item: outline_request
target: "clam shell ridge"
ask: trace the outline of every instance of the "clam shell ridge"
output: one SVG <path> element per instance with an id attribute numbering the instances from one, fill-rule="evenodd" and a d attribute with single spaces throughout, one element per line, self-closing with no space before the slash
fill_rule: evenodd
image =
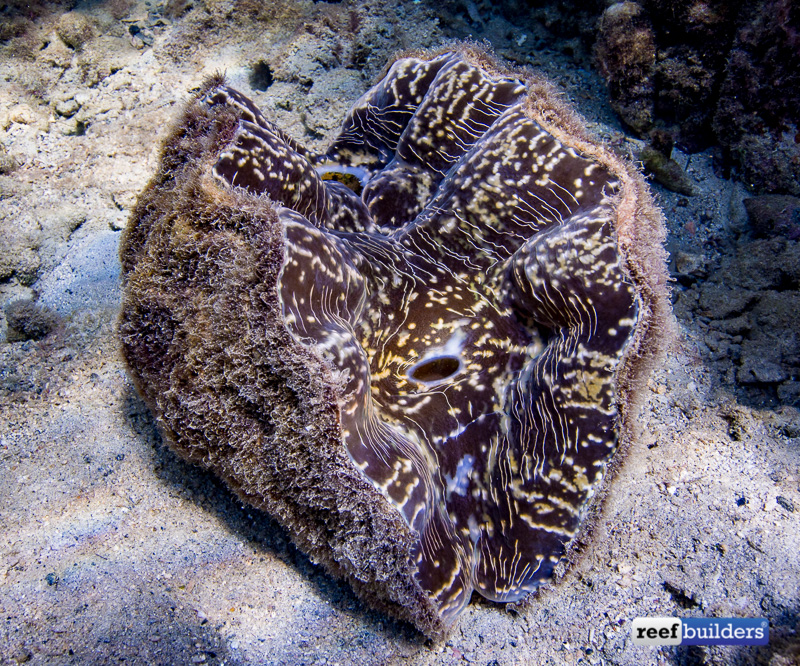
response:
<path id="1" fill-rule="evenodd" d="M 348 113 L 340 133 L 323 156 L 310 153 L 269 121 L 251 101 L 216 76 L 205 83 L 165 142 L 159 171 L 139 198 L 121 246 L 125 292 L 119 328 L 128 368 L 167 440 L 179 454 L 217 472 L 244 500 L 269 512 L 287 527 L 299 547 L 352 585 L 369 604 L 411 622 L 431 636 L 447 630 L 475 591 L 496 602 L 517 602 L 550 578 L 590 520 L 614 467 L 612 457 L 635 433 L 635 414 L 648 373 L 670 333 L 662 220 L 639 173 L 595 141 L 547 84 L 529 73 L 506 69 L 480 49 L 461 47 L 400 57 Z"/>

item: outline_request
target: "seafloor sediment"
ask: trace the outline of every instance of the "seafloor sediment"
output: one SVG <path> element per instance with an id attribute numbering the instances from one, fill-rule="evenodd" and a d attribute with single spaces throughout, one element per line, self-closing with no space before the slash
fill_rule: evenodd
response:
<path id="1" fill-rule="evenodd" d="M 754 224 L 743 203 L 751 194 L 743 183 L 721 176 L 713 151 L 674 155 L 696 194 L 689 196 L 652 185 L 668 219 L 675 308 L 682 335 L 652 379 L 641 417 L 642 436 L 628 453 L 597 524 L 564 577 L 515 610 L 473 601 L 446 642 L 428 643 L 410 628 L 365 609 L 346 585 L 329 577 L 292 546 L 287 535 L 267 517 L 244 507 L 214 478 L 178 460 L 161 442 L 151 418 L 124 371 L 114 330 L 119 304 L 118 240 L 136 197 L 156 168 L 159 146 L 180 106 L 203 78 L 217 70 L 259 103 L 271 119 L 304 144 L 323 147 L 354 100 L 371 84 L 390 55 L 400 49 L 435 46 L 452 36 L 488 38 L 500 55 L 545 70 L 598 133 L 622 151 L 637 152 L 642 143 L 620 125 L 579 38 L 547 38 L 541 22 L 518 26 L 473 4 L 452 16 L 426 3 L 275 3 L 171 2 L 159 4 L 115 2 L 66 8 L 37 4 L 35 20 L 9 13 L 0 56 L 0 338 L 0 663 L 407 664 L 649 663 L 792 664 L 798 659 L 800 504 L 797 330 L 800 273 L 796 229 Z M 647 615 L 769 617 L 771 641 L 765 648 L 640 648 L 630 642 L 630 619 Z M 36 297 L 34 314 L 5 306 Z"/>

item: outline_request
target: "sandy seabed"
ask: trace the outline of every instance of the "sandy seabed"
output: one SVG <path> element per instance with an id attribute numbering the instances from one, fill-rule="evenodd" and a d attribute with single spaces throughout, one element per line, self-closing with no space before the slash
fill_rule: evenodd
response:
<path id="1" fill-rule="evenodd" d="M 423 5 L 398 3 L 390 12 L 404 17 L 401 25 L 377 4 L 275 3 L 272 15 L 250 20 L 225 15 L 223 3 L 167 12 L 163 6 L 133 5 L 121 20 L 102 4 L 81 13 L 90 26 L 86 42 L 70 47 L 58 35 L 58 12 L 30 38 L 36 47 L 21 55 L 7 50 L 0 58 L 0 138 L 6 167 L 0 177 L 0 304 L 34 295 L 59 316 L 54 331 L 43 340 L 0 342 L 0 664 L 497 664 L 798 664 L 800 596 L 800 414 L 792 407 L 743 401 L 725 361 L 709 349 L 709 329 L 686 308 L 677 309 L 681 334 L 650 384 L 641 417 L 642 437 L 631 448 L 608 495 L 602 517 L 562 579 L 513 610 L 474 600 L 445 642 L 428 642 L 414 630 L 366 609 L 351 591 L 308 560 L 270 518 L 244 506 L 215 478 L 179 460 L 162 443 L 151 416 L 126 375 L 113 328 L 120 301 L 118 241 L 136 197 L 156 168 L 160 143 L 182 104 L 205 76 L 220 70 L 300 142 L 320 148 L 333 136 L 348 107 L 370 84 L 388 57 L 396 50 L 439 45 L 449 34 Z M 713 260 L 712 242 L 746 223 L 743 186 L 715 175 L 710 155 L 679 156 L 698 194 L 688 199 L 654 186 L 669 221 L 669 248 Z M 635 616 L 767 617 L 771 642 L 764 648 L 645 648 L 632 645 L 629 625 Z M 522 47 L 524 28 L 499 28 L 498 52 L 543 69 L 561 85 L 596 132 L 619 144 L 628 141 L 606 104 L 602 84 L 591 72 Z"/>

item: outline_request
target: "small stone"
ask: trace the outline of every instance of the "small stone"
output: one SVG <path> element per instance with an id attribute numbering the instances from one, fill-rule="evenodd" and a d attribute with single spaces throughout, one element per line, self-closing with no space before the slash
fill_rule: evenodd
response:
<path id="1" fill-rule="evenodd" d="M 746 538 L 746 542 L 751 548 L 760 552 L 764 552 L 763 538 L 763 534 L 759 529 L 750 534 Z"/>
<path id="2" fill-rule="evenodd" d="M 127 221 L 127 216 L 120 212 L 119 214 L 113 215 L 109 220 L 109 227 L 114 231 L 122 231 L 126 227 Z"/>
<path id="3" fill-rule="evenodd" d="M 704 256 L 699 254 L 693 254 L 681 251 L 674 253 L 674 260 L 675 270 L 679 277 L 702 278 L 707 276 L 707 262 Z"/>
<path id="4" fill-rule="evenodd" d="M 13 123 L 24 124 L 28 125 L 32 124 L 37 120 L 36 115 L 32 109 L 26 104 L 17 104 L 10 109 L 8 115 L 8 120 Z"/>
<path id="5" fill-rule="evenodd" d="M 782 436 L 792 438 L 800 437 L 800 410 L 791 406 L 781 406 L 773 412 L 774 423 L 779 429 Z"/>
<path id="6" fill-rule="evenodd" d="M 20 166 L 20 162 L 14 155 L 9 155 L 3 151 L 0 151 L 0 175 L 6 175 L 16 170 Z"/>
<path id="7" fill-rule="evenodd" d="M 56 113 L 67 118 L 72 117 L 80 108 L 80 106 L 75 99 L 69 99 L 57 103 L 55 107 Z"/>
<path id="8" fill-rule="evenodd" d="M 682 167 L 674 160 L 651 147 L 647 146 L 639 153 L 639 158 L 642 162 L 645 170 L 653 176 L 655 181 L 674 192 L 688 196 L 696 195 L 696 188 Z"/>
<path id="9" fill-rule="evenodd" d="M 81 119 L 80 114 L 77 116 L 72 118 L 61 130 L 62 135 L 67 136 L 81 136 L 85 135 L 88 124 L 86 121 Z"/>
<path id="10" fill-rule="evenodd" d="M 58 314 L 34 300 L 23 299 L 21 300 L 13 301 L 6 306 L 5 313 L 8 326 L 7 336 L 9 341 L 30 340 L 38 340 L 47 336 L 58 324 Z M 48 583 L 52 585 L 49 579 L 52 574 L 48 574 Z"/>
<path id="11" fill-rule="evenodd" d="M 752 419 L 749 413 L 745 408 L 737 407 L 723 408 L 722 416 L 728 421 L 728 433 L 732 440 L 737 441 L 742 441 L 751 435 L 752 429 Z"/>
<path id="12" fill-rule="evenodd" d="M 56 32 L 59 38 L 69 47 L 73 49 L 79 49 L 94 36 L 94 29 L 88 18 L 82 14 L 77 12 L 67 12 L 60 17 L 56 25 Z"/>
<path id="13" fill-rule="evenodd" d="M 794 505 L 792 501 L 782 496 L 777 496 L 776 501 L 780 506 L 790 513 L 794 513 L 795 509 Z"/>
<path id="14" fill-rule="evenodd" d="M 73 98 L 81 107 L 87 104 L 91 99 L 91 95 L 87 91 L 83 90 L 84 91 L 79 91 L 74 94 Z"/>

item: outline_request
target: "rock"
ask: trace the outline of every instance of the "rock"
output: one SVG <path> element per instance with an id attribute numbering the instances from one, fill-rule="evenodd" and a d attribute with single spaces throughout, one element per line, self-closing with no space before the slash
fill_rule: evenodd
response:
<path id="1" fill-rule="evenodd" d="M 800 285 L 800 241 L 795 242 L 789 242 L 784 249 L 779 258 L 779 263 L 787 281 L 796 288 Z"/>
<path id="2" fill-rule="evenodd" d="M 29 193 L 32 189 L 31 183 L 22 182 L 13 178 L 0 175 L 0 201 L 2 201 L 18 195 L 23 196 Z M 0 228 L 2 228 L 2 221 L 0 221 Z M 0 259 L 0 265 L 2 262 Z"/>
<path id="3" fill-rule="evenodd" d="M 165 17 L 172 20 L 175 20 L 180 18 L 189 12 L 194 6 L 193 0 L 165 0 L 163 12 Z"/>
<path id="4" fill-rule="evenodd" d="M 36 54 L 36 60 L 60 69 L 68 69 L 71 65 L 74 51 L 69 47 L 56 35 L 51 35 L 49 42 L 43 49 Z"/>
<path id="5" fill-rule="evenodd" d="M 703 104 L 697 104 L 696 100 L 705 98 L 708 90 L 713 89 L 716 78 L 714 68 L 707 66 L 709 57 L 704 48 L 696 46 L 691 40 L 687 40 L 679 46 L 670 44 L 662 35 L 654 76 L 657 83 L 655 94 L 655 106 L 657 115 L 667 120 L 670 126 L 674 126 L 681 145 L 690 151 L 695 151 L 708 145 L 711 134 L 708 130 L 714 108 Z"/>
<path id="6" fill-rule="evenodd" d="M 120 231 L 126 228 L 127 222 L 127 216 L 123 213 L 119 211 L 119 214 L 112 216 L 109 220 L 109 228 L 114 231 Z"/>
<path id="7" fill-rule="evenodd" d="M 57 103 L 55 107 L 56 113 L 67 118 L 72 117 L 80 108 L 80 106 L 74 98 L 71 98 Z"/>
<path id="8" fill-rule="evenodd" d="M 796 333 L 800 328 L 800 293 L 796 290 L 775 291 L 769 290 L 758 294 L 757 302 L 751 307 L 748 316 L 751 328 L 742 332 L 745 338 L 741 344 L 740 363 L 736 371 L 736 380 L 742 385 L 778 384 L 777 391 L 778 397 L 784 405 L 797 403 L 798 385 L 796 379 L 800 373 L 800 339 Z"/>
<path id="9" fill-rule="evenodd" d="M 763 0 L 758 3 L 738 4 L 740 17 L 723 70 L 718 102 L 713 124 L 714 133 L 745 180 L 758 190 L 777 193 L 787 193 L 800 196 L 800 144 L 797 139 L 798 125 L 797 109 L 800 105 L 800 72 L 797 67 L 797 35 L 800 30 L 800 14 L 793 0 Z"/>
<path id="10" fill-rule="evenodd" d="M 784 278 L 784 270 L 780 259 L 786 242 L 781 239 L 759 239 L 754 241 L 740 243 L 736 250 L 735 255 L 723 263 L 716 275 L 715 279 L 731 287 L 739 287 L 750 290 L 757 291 L 780 288 Z"/>
<path id="11" fill-rule="evenodd" d="M 37 116 L 28 104 L 17 104 L 10 109 L 8 113 L 8 120 L 10 123 L 14 123 L 30 125 L 36 122 Z"/>
<path id="12" fill-rule="evenodd" d="M 28 285 L 32 284 L 38 277 L 41 264 L 41 260 L 38 253 L 32 248 L 20 243 L 16 245 L 16 251 L 8 251 L 5 257 L 0 257 L 0 280 L 12 277 L 16 277 L 21 284 Z"/>
<path id="13" fill-rule="evenodd" d="M 87 215 L 84 208 L 71 204 L 64 204 L 59 206 L 54 206 L 45 217 L 40 218 L 40 224 L 48 237 L 56 238 L 65 242 L 72 233 L 82 225 L 87 220 Z"/>
<path id="14" fill-rule="evenodd" d="M 748 333 L 752 328 L 752 324 L 749 315 L 745 314 L 731 319 L 717 320 L 711 322 L 710 327 L 732 336 Z"/>
<path id="15" fill-rule="evenodd" d="M 3 250 L 0 254 L 0 282 L 14 276 L 21 284 L 30 285 L 38 278 L 41 265 L 39 251 L 42 241 L 42 229 L 37 221 L 29 219 L 21 219 L 0 209 L 0 236 L 3 242 Z"/>
<path id="16" fill-rule="evenodd" d="M 741 314 L 756 301 L 758 295 L 748 290 L 734 289 L 714 283 L 705 286 L 701 292 L 699 300 L 699 313 L 712 319 L 722 319 Z"/>
<path id="17" fill-rule="evenodd" d="M 786 371 L 779 362 L 770 361 L 756 356 L 747 356 L 742 358 L 742 364 L 737 370 L 737 381 L 742 384 L 776 384 L 784 381 L 787 377 Z"/>
<path id="18" fill-rule="evenodd" d="M 732 3 L 721 0 L 679 2 L 660 0 L 610 3 L 598 21 L 595 54 L 598 69 L 607 82 L 612 105 L 626 123 L 643 135 L 655 125 L 671 132 L 683 148 L 694 152 L 718 143 L 723 147 L 723 159 L 737 170 L 747 182 L 760 191 L 800 195 L 800 144 L 798 137 L 797 109 L 800 105 L 800 72 L 797 67 L 797 36 L 800 32 L 800 15 L 793 0 L 761 0 L 756 3 Z"/>
<path id="19" fill-rule="evenodd" d="M 655 181 L 674 192 L 688 196 L 697 194 L 694 185 L 684 170 L 677 162 L 650 146 L 646 146 L 638 156 L 647 172 L 654 176 Z"/>
<path id="20" fill-rule="evenodd" d="M 595 56 L 599 70 L 608 84 L 612 105 L 626 123 L 636 130 L 642 132 L 648 130 L 653 124 L 654 101 L 653 71 L 656 59 L 655 36 L 648 17 L 641 5 L 635 2 L 616 2 L 606 9 L 598 23 L 598 36 L 595 48 Z"/>
<path id="21" fill-rule="evenodd" d="M 699 294 L 696 283 L 689 288 L 675 288 L 672 293 L 673 303 L 673 311 L 678 320 L 684 322 L 688 322 L 692 320 L 698 303 Z"/>
<path id="22" fill-rule="evenodd" d="M 10 174 L 20 166 L 20 162 L 15 156 L 7 154 L 2 146 L 0 146 L 0 175 Z"/>
<path id="23" fill-rule="evenodd" d="M 780 235 L 793 240 L 800 239 L 800 198 L 788 195 L 763 195 L 744 199 L 744 205 L 754 232 L 757 236 L 766 237 Z"/>
<path id="24" fill-rule="evenodd" d="M 32 340 L 42 339 L 55 329 L 59 321 L 58 315 L 52 310 L 34 300 L 25 299 L 10 302 L 5 308 L 5 314 L 8 327 L 7 337 L 9 341 Z"/>
<path id="25" fill-rule="evenodd" d="M 780 384 L 777 389 L 777 394 L 779 399 L 783 405 L 800 405 L 800 381 L 789 380 Z M 790 436 L 795 437 L 800 436 L 800 429 L 795 429 Z"/>
<path id="26" fill-rule="evenodd" d="M 58 36 L 64 44 L 73 49 L 79 49 L 94 36 L 95 32 L 92 24 L 87 17 L 80 13 L 76 12 L 67 12 L 60 17 L 56 25 L 56 32 Z"/>
<path id="27" fill-rule="evenodd" d="M 789 339 L 797 338 L 796 334 L 800 329 L 800 293 L 796 290 L 788 290 L 784 291 L 767 291 L 762 293 L 752 310 L 757 326 L 761 333 L 777 337 L 782 343 Z M 793 344 L 792 349 L 797 349 L 800 344 L 800 339 L 796 339 Z"/>
<path id="28" fill-rule="evenodd" d="M 673 254 L 674 262 L 674 269 L 678 278 L 684 278 L 685 281 L 690 282 L 707 276 L 707 259 L 701 254 L 695 254 L 682 251 L 678 251 Z"/>

